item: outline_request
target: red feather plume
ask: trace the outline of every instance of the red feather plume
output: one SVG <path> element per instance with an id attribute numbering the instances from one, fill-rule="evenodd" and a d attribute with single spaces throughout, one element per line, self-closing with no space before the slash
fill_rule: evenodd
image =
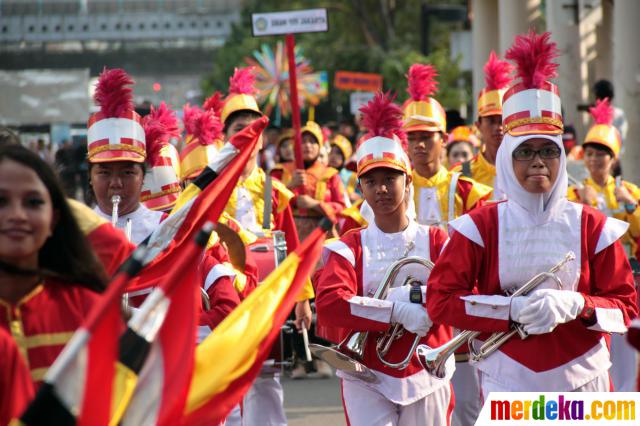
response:
<path id="1" fill-rule="evenodd" d="M 588 109 L 594 121 L 594 124 L 602 124 L 611 125 L 613 122 L 614 110 L 610 103 L 608 97 L 601 100 L 596 100 L 596 105 Z"/>
<path id="2" fill-rule="evenodd" d="M 401 142 L 406 151 L 406 134 L 402 128 L 403 123 L 402 119 L 403 115 L 402 109 L 394 103 L 395 97 L 388 93 L 378 92 L 371 101 L 359 109 L 363 116 L 363 125 L 368 131 L 366 139 L 378 136 L 389 138 L 397 137 Z"/>
<path id="3" fill-rule="evenodd" d="M 96 105 L 100 106 L 102 114 L 107 118 L 117 118 L 122 116 L 125 112 L 134 110 L 134 107 L 131 88 L 126 86 L 134 84 L 134 82 L 128 74 L 122 69 L 108 69 L 105 67 L 99 77 L 96 87 L 94 98 Z"/>
<path id="4" fill-rule="evenodd" d="M 423 101 L 436 92 L 437 90 L 438 82 L 434 79 L 438 75 L 436 69 L 431 65 L 415 64 L 410 67 L 407 75 L 408 85 L 407 91 L 414 101 Z"/>
<path id="5" fill-rule="evenodd" d="M 162 101 L 158 108 L 151 106 L 150 114 L 144 117 L 142 123 L 145 133 L 147 152 L 147 161 L 151 164 L 155 163 L 163 146 L 169 143 L 171 137 L 177 138 L 180 134 L 180 130 L 178 120 L 175 113 Z"/>
<path id="6" fill-rule="evenodd" d="M 244 94 L 253 96 L 257 93 L 257 89 L 255 87 L 255 80 L 256 78 L 253 67 L 245 67 L 241 68 L 235 68 L 233 76 L 229 79 L 229 95 L 236 94 Z"/>
<path id="7" fill-rule="evenodd" d="M 213 144 L 216 140 L 220 138 L 223 132 L 223 126 L 218 117 L 210 110 L 203 110 L 196 106 L 190 106 L 190 104 L 186 104 L 183 108 L 183 120 L 186 133 L 195 136 L 201 145 L 208 145 Z"/>
<path id="8" fill-rule="evenodd" d="M 487 90 L 497 90 L 502 89 L 508 86 L 512 80 L 511 74 L 514 68 L 509 62 L 500 60 L 493 50 L 491 52 L 489 58 L 484 67 L 485 81 Z"/>
<path id="9" fill-rule="evenodd" d="M 505 58 L 513 61 L 516 65 L 516 76 L 520 78 L 523 85 L 527 88 L 541 88 L 545 81 L 556 77 L 558 64 L 551 62 L 560 55 L 555 43 L 550 41 L 551 32 L 548 32 L 538 35 L 531 29 L 526 36 L 522 35 L 516 36 L 513 46 L 506 51 Z"/>
<path id="10" fill-rule="evenodd" d="M 215 115 L 219 117 L 221 114 L 224 104 L 223 94 L 219 91 L 215 91 L 209 98 L 207 98 L 203 104 L 203 110 L 210 110 L 214 111 Z"/>

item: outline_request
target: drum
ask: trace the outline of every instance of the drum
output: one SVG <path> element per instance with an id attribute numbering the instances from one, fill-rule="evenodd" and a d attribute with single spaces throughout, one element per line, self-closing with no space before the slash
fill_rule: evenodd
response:
<path id="1" fill-rule="evenodd" d="M 248 246 L 250 252 L 257 265 L 258 273 L 258 282 L 260 283 L 287 257 L 287 248 L 284 231 L 269 231 L 265 235 L 260 237 L 256 242 Z"/>

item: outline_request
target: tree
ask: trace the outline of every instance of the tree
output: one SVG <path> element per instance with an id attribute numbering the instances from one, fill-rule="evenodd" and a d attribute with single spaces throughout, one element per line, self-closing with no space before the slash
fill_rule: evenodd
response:
<path id="1" fill-rule="evenodd" d="M 242 12 L 241 22 L 233 27 L 231 35 L 223 47 L 217 51 L 212 73 L 204 79 L 203 88 L 207 95 L 214 90 L 225 91 L 234 67 L 244 65 L 243 58 L 249 55 L 263 43 L 275 44 L 276 37 L 254 38 L 251 34 L 251 13 L 323 7 L 328 8 L 329 20 L 329 32 L 296 35 L 296 43 L 304 50 L 304 55 L 310 59 L 315 69 L 327 71 L 331 82 L 335 71 L 342 70 L 379 73 L 383 75 L 384 89 L 396 92 L 400 103 L 407 98 L 405 75 L 410 65 L 417 62 L 434 64 L 439 72 L 439 90 L 437 97 L 445 108 L 457 108 L 461 102 L 469 102 L 467 91 L 458 87 L 462 76 L 456 62 L 449 61 L 448 36 L 451 25 L 435 25 L 431 38 L 433 42 L 431 53 L 427 56 L 420 54 L 421 28 L 420 16 L 421 0 L 370 0 L 324 1 L 298 0 L 285 3 L 275 0 L 248 0 Z M 333 106 L 348 103 L 348 93 L 331 89 L 330 101 Z M 448 3 L 465 4 L 464 0 L 452 1 Z M 320 117 L 326 119 L 335 117 Z"/>

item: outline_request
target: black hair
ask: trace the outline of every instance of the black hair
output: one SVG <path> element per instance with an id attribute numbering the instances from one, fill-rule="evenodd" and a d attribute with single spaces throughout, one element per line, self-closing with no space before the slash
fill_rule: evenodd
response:
<path id="1" fill-rule="evenodd" d="M 260 119 L 262 115 L 256 111 L 243 109 L 244 110 L 239 110 L 234 112 L 229 115 L 225 121 L 223 131 L 225 135 L 235 120 L 243 118 L 248 118 L 252 120 Z"/>
<path id="2" fill-rule="evenodd" d="M 33 271 L 21 269 L 13 265 L 2 263 L 0 267 L 10 273 L 21 275 L 39 275 L 52 278 L 100 292 L 106 288 L 107 275 L 104 269 L 81 230 L 66 199 L 64 192 L 53 170 L 36 154 L 26 148 L 19 145 L 0 146 L 0 162 L 6 159 L 16 162 L 34 171 L 46 187 L 52 201 L 53 210 L 57 215 L 57 220 L 51 235 L 40 249 L 38 259 L 38 270 Z"/>
<path id="3" fill-rule="evenodd" d="M 589 142 L 585 142 L 584 144 L 583 142 L 583 149 L 585 149 L 588 147 L 590 147 L 598 151 L 608 153 L 606 154 L 610 155 L 613 159 L 615 156 L 613 152 L 610 148 L 605 146 L 598 143 Z"/>
<path id="4" fill-rule="evenodd" d="M 614 97 L 614 88 L 613 84 L 609 81 L 604 79 L 601 79 L 596 82 L 593 87 L 594 94 L 595 98 L 599 100 L 607 98 L 612 101 Z"/>

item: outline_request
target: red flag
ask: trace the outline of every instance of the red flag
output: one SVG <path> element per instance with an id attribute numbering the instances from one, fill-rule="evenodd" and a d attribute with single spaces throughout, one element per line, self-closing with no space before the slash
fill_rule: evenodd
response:
<path id="1" fill-rule="evenodd" d="M 299 293 L 313 270 L 320 255 L 326 231 L 331 228 L 331 221 L 324 219 L 319 227 L 314 230 L 305 241 L 278 266 L 254 292 L 249 295 L 197 348 L 196 365 L 183 421 L 187 425 L 208 425 L 220 423 L 228 414 L 233 407 L 239 403 L 261 370 L 264 360 L 268 357 L 270 350 L 294 304 Z M 260 332 L 261 327 L 266 327 L 266 332 Z M 216 363 L 207 362 L 218 359 Z"/>
<path id="2" fill-rule="evenodd" d="M 215 172 L 208 166 L 195 181 L 185 189 L 171 214 L 165 221 L 175 221 L 179 227 L 171 243 L 138 277 L 129 284 L 128 291 L 133 291 L 155 286 L 161 277 L 165 276 L 172 268 L 172 256 L 179 252 L 182 245 L 190 238 L 207 222 L 217 222 L 225 207 L 252 152 L 254 151 L 264 129 L 268 123 L 268 117 L 262 117 L 254 122 L 232 137 L 232 144 L 237 147 L 242 147 L 239 152 L 215 179 L 214 183 L 209 186 L 208 175 L 215 176 Z M 149 242 L 150 246 L 154 244 L 155 231 Z M 163 235 L 159 233 L 159 239 L 162 240 Z"/>

